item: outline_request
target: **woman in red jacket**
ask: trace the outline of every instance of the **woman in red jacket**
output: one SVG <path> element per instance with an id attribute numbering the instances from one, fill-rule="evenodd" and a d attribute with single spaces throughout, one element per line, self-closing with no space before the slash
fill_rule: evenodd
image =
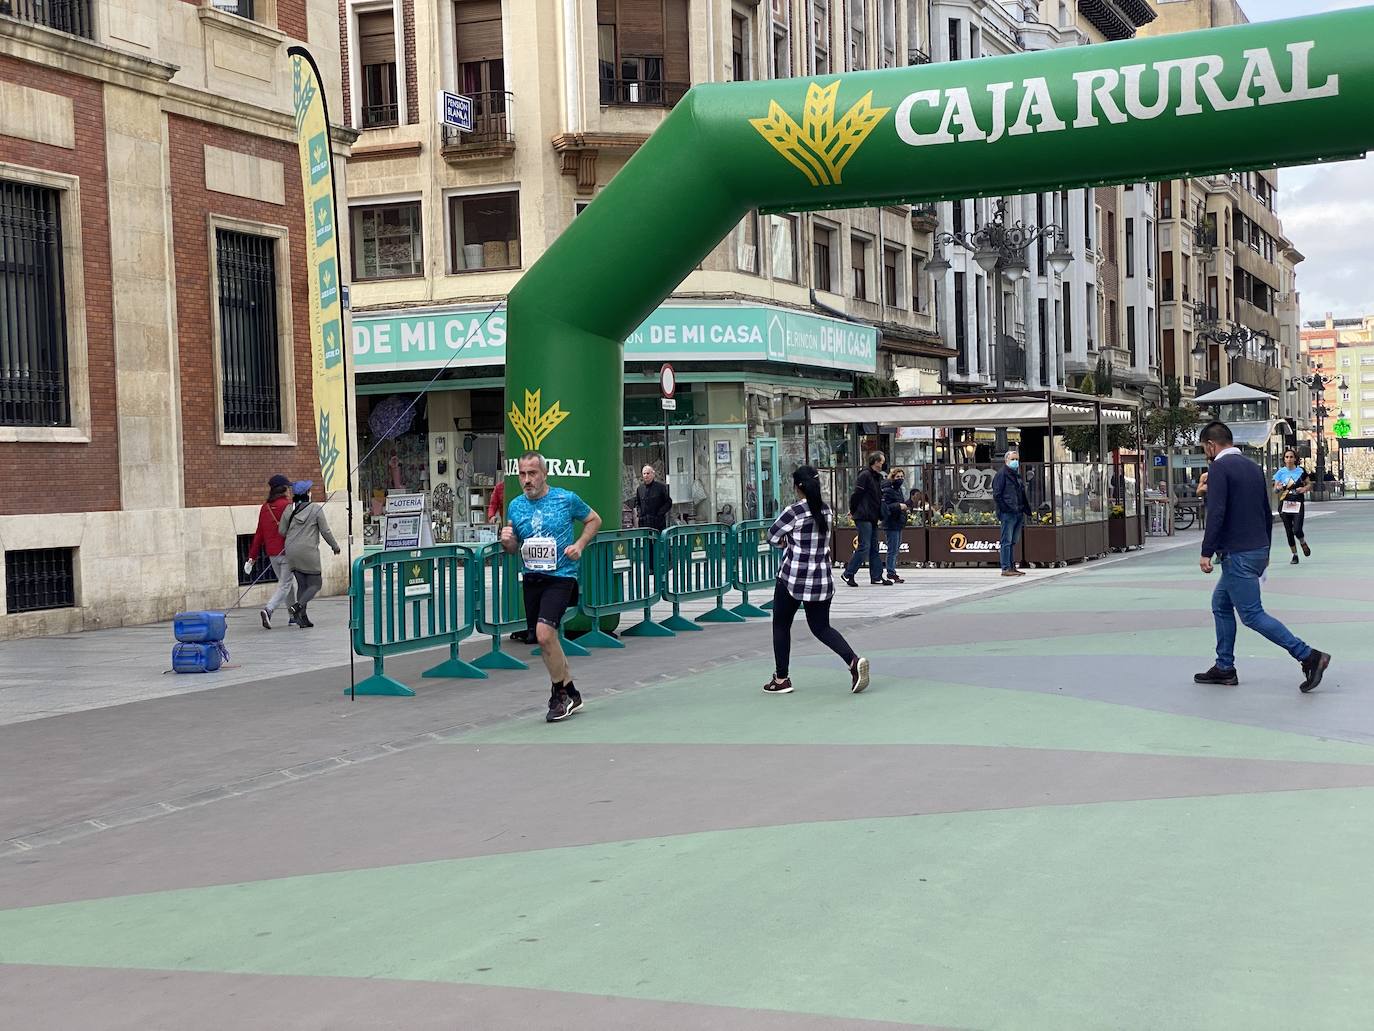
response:
<path id="1" fill-rule="evenodd" d="M 294 610 L 295 582 L 284 552 L 285 542 L 278 528 L 282 512 L 290 505 L 290 481 L 284 475 L 276 474 L 269 481 L 269 496 L 260 508 L 258 523 L 244 568 L 245 573 L 250 575 L 259 555 L 265 551 L 277 576 L 278 586 L 267 604 L 259 613 L 264 629 L 271 629 L 271 618 L 276 609 L 289 599 L 288 611 Z M 294 612 L 290 622 L 295 623 Z"/>

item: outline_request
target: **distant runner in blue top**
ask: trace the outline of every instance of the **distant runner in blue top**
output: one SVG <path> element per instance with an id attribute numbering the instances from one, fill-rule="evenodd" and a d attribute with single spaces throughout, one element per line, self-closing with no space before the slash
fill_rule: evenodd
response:
<path id="1" fill-rule="evenodd" d="M 1297 552 L 1299 543 L 1304 555 L 1310 557 L 1311 551 L 1306 539 L 1304 527 L 1306 494 L 1311 490 L 1312 484 L 1305 470 L 1299 465 L 1296 451 L 1290 448 L 1284 454 L 1284 466 L 1275 473 L 1273 479 L 1275 493 L 1279 503 L 1281 518 L 1284 525 L 1291 554 L 1291 565 L 1300 564 Z"/>
<path id="2" fill-rule="evenodd" d="M 575 493 L 547 484 L 547 463 L 539 453 L 529 452 L 519 457 L 517 466 L 522 495 L 512 500 L 508 507 L 509 524 L 501 531 L 501 547 L 510 554 L 520 553 L 524 570 L 523 591 L 529 637 L 537 641 L 552 682 L 547 722 L 560 721 L 583 707 L 582 697 L 573 684 L 567 660 L 558 638 L 558 628 L 567 609 L 578 601 L 578 564 L 585 547 L 595 538 L 603 519 Z M 574 521 L 583 522 L 582 534 L 574 540 Z"/>

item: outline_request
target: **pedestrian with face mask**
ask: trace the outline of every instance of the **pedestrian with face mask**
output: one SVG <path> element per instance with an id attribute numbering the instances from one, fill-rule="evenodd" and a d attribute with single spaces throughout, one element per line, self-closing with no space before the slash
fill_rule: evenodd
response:
<path id="1" fill-rule="evenodd" d="M 319 550 L 320 539 L 328 543 L 336 556 L 342 552 L 330 529 L 322 506 L 311 501 L 310 493 L 314 481 L 295 481 L 292 487 L 292 504 L 282 515 L 279 530 L 285 541 L 285 553 L 297 584 L 298 596 L 297 604 L 290 610 L 300 628 L 314 627 L 308 616 L 307 605 L 319 592 L 322 586 L 322 568 Z"/>
<path id="2" fill-rule="evenodd" d="M 902 584 L 905 580 L 896 572 L 903 534 L 909 518 L 909 510 L 904 485 L 905 472 L 901 469 L 893 469 L 883 486 L 882 501 L 882 525 L 887 551 L 885 571 L 885 580 L 892 584 Z"/>
<path id="3" fill-rule="evenodd" d="M 1215 420 L 1205 426 L 1199 438 L 1210 463 L 1207 496 L 1207 528 L 1204 534 L 1199 565 L 1203 574 L 1212 574 L 1214 557 L 1219 557 L 1222 575 L 1211 597 L 1216 634 L 1216 661 L 1211 669 L 1195 675 L 1194 683 L 1235 687 L 1239 682 L 1235 661 L 1236 615 L 1243 624 L 1289 653 L 1300 665 L 1304 677 L 1298 688 L 1305 694 L 1319 685 L 1332 658 L 1301 640 L 1263 608 L 1261 586 L 1269 564 L 1273 521 L 1264 471 L 1234 446 L 1232 432 L 1226 424 Z"/>
<path id="4" fill-rule="evenodd" d="M 1004 465 L 994 478 L 992 489 L 996 511 L 1001 527 L 1000 551 L 1001 573 L 1002 577 L 1018 577 L 1026 574 L 1016 568 L 1014 556 L 1015 547 L 1023 527 L 1026 515 L 1032 510 L 1020 472 L 1019 451 L 1013 448 L 1007 451 L 1004 457 Z"/>

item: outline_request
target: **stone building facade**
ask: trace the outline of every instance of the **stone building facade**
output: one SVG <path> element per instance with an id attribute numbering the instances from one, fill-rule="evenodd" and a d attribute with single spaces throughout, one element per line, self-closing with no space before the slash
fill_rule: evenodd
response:
<path id="1" fill-rule="evenodd" d="M 339 97 L 337 7 L 311 0 L 74 0 L 61 4 L 0 4 L 0 562 L 6 587 L 0 610 L 0 639 L 151 621 L 188 608 L 225 608 L 242 595 L 242 551 L 273 473 L 318 480 L 303 251 L 305 228 L 286 47 L 301 42 L 315 52 L 331 102 Z M 341 560 L 326 566 L 335 590 L 347 573 Z M 346 529 L 341 500 L 331 513 L 341 534 Z M 251 606 L 266 588 L 258 587 L 244 599 Z"/>

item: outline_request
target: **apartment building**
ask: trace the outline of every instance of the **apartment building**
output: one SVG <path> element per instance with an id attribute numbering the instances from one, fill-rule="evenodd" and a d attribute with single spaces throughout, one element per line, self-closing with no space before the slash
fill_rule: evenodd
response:
<path id="1" fill-rule="evenodd" d="M 1027 271 L 1014 282 L 985 273 L 968 250 L 954 246 L 946 256 L 951 266 L 942 283 L 942 332 L 959 354 L 951 360 L 948 380 L 952 390 L 979 391 L 997 386 L 995 329 L 1000 311 L 1002 378 L 1006 387 L 1077 388 L 1108 375 L 1120 396 L 1159 396 L 1159 363 L 1155 293 L 1155 187 L 1149 183 L 1125 187 L 1069 190 L 1017 197 L 940 204 L 940 227 L 956 233 L 979 231 L 1003 205 L 1005 222 L 1057 228 L 1061 234 L 1030 245 Z M 984 56 L 1084 45 L 1130 38 L 1155 15 L 1147 0 L 1109 4 L 1052 0 L 1010 0 L 998 4 L 981 0 L 937 0 L 932 6 L 937 60 L 975 60 Z M 1074 255 L 1064 272 L 1056 272 L 1047 256 L 1060 243 Z"/>
<path id="2" fill-rule="evenodd" d="M 1278 172 L 1271 170 L 1175 180 L 1160 186 L 1158 201 L 1161 276 L 1160 317 L 1165 375 L 1175 377 L 1189 397 L 1236 381 L 1277 396 L 1285 395 L 1287 379 L 1298 364 L 1296 267 L 1303 257 L 1287 238 L 1276 210 Z M 1248 23 L 1244 10 L 1233 0 L 1155 0 L 1159 16 L 1142 34 L 1153 35 Z"/>
<path id="3" fill-rule="evenodd" d="M 313 419 L 308 306 L 303 257 L 306 233 L 287 46 L 304 43 L 319 56 L 331 98 L 339 96 L 337 10 L 314 0 L 68 0 L 62 3 L 4 0 L 0 6 L 0 538 L 5 592 L 0 617 L 0 639 L 141 622 L 189 608 L 226 607 L 240 597 L 243 555 L 271 474 L 320 479 Z M 327 569 L 334 587 L 347 575 L 341 560 Z"/>
<path id="4" fill-rule="evenodd" d="M 503 460 L 504 299 L 521 275 L 612 178 L 693 84 L 807 75 L 821 77 L 930 60 L 925 0 L 605 0 L 559 3 L 545 0 L 340 0 L 345 119 L 361 133 L 350 163 L 349 204 L 354 243 L 352 302 L 364 497 L 378 510 L 385 491 L 401 488 L 431 492 L 440 539 L 459 538 L 483 523 Z M 778 471 L 804 461 L 797 410 L 805 400 L 862 391 L 938 392 L 950 352 L 939 340 L 928 274 L 934 211 L 892 205 L 883 209 L 747 216 L 626 343 L 624 478 L 627 498 L 646 463 L 665 473 L 682 519 L 769 515 L 783 496 Z M 808 333 L 848 333 L 855 343 L 844 361 L 779 360 L 767 345 L 767 330 L 778 318 Z M 474 99 L 474 132 L 445 129 L 436 108 L 439 89 L 462 92 Z M 679 383 L 676 411 L 662 411 L 657 383 L 661 362 L 672 361 Z M 820 465 L 845 459 L 846 442 L 817 440 Z M 610 252 L 606 273 L 636 256 Z M 913 456 L 929 442 L 902 441 Z"/>
<path id="5" fill-rule="evenodd" d="M 1312 371 L 1318 372 L 1327 382 L 1321 396 L 1326 413 L 1321 421 L 1329 467 L 1342 472 L 1346 481 L 1368 489 L 1374 481 L 1374 316 L 1335 318 L 1327 312 L 1324 319 L 1306 322 L 1300 332 Z M 1341 453 L 1339 439 L 1334 429 L 1335 422 L 1343 417 L 1349 424 L 1348 449 Z M 1318 422 L 1314 417 L 1312 424 L 1314 431 Z"/>

